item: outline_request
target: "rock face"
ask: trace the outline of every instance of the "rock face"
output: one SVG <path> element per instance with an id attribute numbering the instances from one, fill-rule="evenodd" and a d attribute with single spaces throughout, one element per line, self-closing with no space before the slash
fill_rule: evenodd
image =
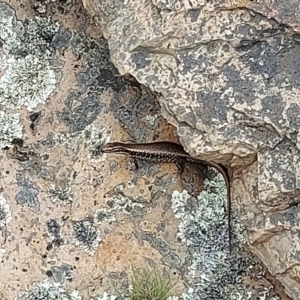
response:
<path id="1" fill-rule="evenodd" d="M 295 0 L 288 4 L 271 1 L 178 1 L 133 0 L 129 1 L 104 0 L 84 3 L 100 25 L 108 42 L 112 61 L 122 74 L 130 73 L 141 83 L 162 94 L 159 99 L 164 116 L 177 127 L 180 139 L 190 153 L 207 159 L 221 162 L 231 167 L 233 172 L 233 206 L 246 226 L 251 250 L 260 257 L 268 268 L 284 285 L 289 296 L 296 300 L 300 298 L 299 254 L 300 242 L 299 234 L 300 224 L 300 212 L 298 204 L 300 199 L 300 57 L 300 23 L 299 19 L 300 3 Z"/>

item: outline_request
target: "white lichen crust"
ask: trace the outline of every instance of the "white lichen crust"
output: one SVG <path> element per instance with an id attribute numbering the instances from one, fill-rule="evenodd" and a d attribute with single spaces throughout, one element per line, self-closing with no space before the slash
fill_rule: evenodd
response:
<path id="1" fill-rule="evenodd" d="M 5 71 L 4 75 L 0 78 L 0 104 L 1 104 L 9 108 L 16 109 L 25 106 L 30 110 L 34 109 L 39 104 L 44 103 L 55 88 L 56 82 L 55 72 L 54 71 L 46 60 L 41 60 L 33 55 L 27 55 L 25 58 L 19 58 L 4 56 L 0 57 L 0 68 Z"/>
<path id="2" fill-rule="evenodd" d="M 101 208 L 97 210 L 96 211 L 94 215 L 94 222 L 99 225 L 105 222 L 112 222 L 116 221 L 115 212 L 115 211 L 116 210 L 112 209 Z"/>
<path id="3" fill-rule="evenodd" d="M 120 195 L 116 196 L 118 197 L 111 197 L 106 200 L 106 204 L 114 208 L 112 209 L 117 210 L 123 213 L 124 214 L 130 214 L 133 209 L 138 208 L 143 208 L 144 206 L 143 204 L 134 202 L 130 199 L 127 197 Z"/>
<path id="4" fill-rule="evenodd" d="M 110 294 L 111 293 L 104 292 L 102 296 L 97 297 L 95 300 L 117 300 L 118 297 Z M 95 299 L 90 299 L 93 300 Z"/>
<path id="5" fill-rule="evenodd" d="M 103 146 L 109 142 L 110 138 L 109 131 L 105 127 L 97 128 L 92 124 L 87 126 L 83 131 L 77 131 L 73 133 L 57 133 L 54 138 L 59 144 L 64 145 L 69 145 L 76 142 L 82 144 L 89 151 L 88 155 L 89 159 L 93 162 L 97 162 L 104 161 L 106 157 L 106 154 L 98 155 L 99 147 Z"/>
<path id="6" fill-rule="evenodd" d="M 11 142 L 12 142 L 14 138 L 21 138 L 22 136 L 22 130 L 23 128 L 20 122 L 20 115 L 17 113 L 8 113 L 0 110 L 0 148 L 3 148 L 7 146 L 11 146 Z"/>
<path id="7" fill-rule="evenodd" d="M 18 296 L 14 299 L 16 300 L 20 299 L 41 300 L 54 300 L 52 299 L 59 300 L 83 300 L 78 291 L 75 290 L 70 293 L 67 292 L 61 285 L 61 284 L 55 282 L 51 282 L 46 279 L 45 281 L 39 282 L 30 289 L 23 291 L 19 292 Z"/>
<path id="8" fill-rule="evenodd" d="M 72 189 L 69 185 L 57 184 L 53 183 L 52 185 L 51 183 L 49 190 L 47 194 L 47 196 L 49 196 L 52 202 L 56 202 L 59 201 L 65 205 L 73 203 L 73 194 Z"/>
<path id="9" fill-rule="evenodd" d="M 77 246 L 81 246 L 85 252 L 92 256 L 94 255 L 102 239 L 101 240 L 100 230 L 98 230 L 94 227 L 90 221 L 81 220 L 83 221 L 78 221 L 74 222 L 73 226 L 72 235 L 73 240 L 72 242 Z"/>
<path id="10" fill-rule="evenodd" d="M 2 260 L 4 255 L 7 251 L 5 249 L 1 248 L 0 249 L 0 263 Z"/>
<path id="11" fill-rule="evenodd" d="M 16 19 L 15 13 L 6 3 L 0 3 L 0 38 L 3 44 L 0 54 L 0 70 L 3 74 L 0 79 L 0 104 L 13 109 L 17 109 L 23 106 L 30 110 L 34 109 L 36 106 L 45 102 L 53 91 L 57 82 L 58 74 L 56 70 L 51 65 L 51 59 L 53 59 L 53 55 L 50 44 L 51 38 L 59 29 L 59 24 L 52 24 L 50 18 L 36 18 L 27 22 L 25 27 L 21 22 Z"/>
<path id="12" fill-rule="evenodd" d="M 229 299 L 233 300 L 242 299 L 253 299 L 253 295 L 257 295 L 258 291 L 245 286 L 237 279 L 243 274 L 247 274 L 255 263 L 251 261 L 250 257 L 230 256 L 228 250 L 228 235 L 226 201 L 227 197 L 227 190 L 220 173 L 212 180 L 205 180 L 204 185 L 204 190 L 195 199 L 185 190 L 182 192 L 174 191 L 172 195 L 172 208 L 176 218 L 180 220 L 177 234 L 182 243 L 186 243 L 189 247 L 189 252 L 192 257 L 187 267 L 187 274 L 192 278 L 192 282 L 188 291 L 182 294 L 181 299 L 189 300 L 196 299 Z M 239 244 L 245 242 L 245 238 L 243 228 L 236 219 L 234 212 L 232 216 L 231 229 L 234 239 L 232 243 L 235 249 L 239 248 Z M 263 299 L 277 299 L 274 295 L 273 290 L 262 288 L 259 292 Z M 193 203 L 193 210 L 189 209 L 189 203 Z"/>
<path id="13" fill-rule="evenodd" d="M 8 223 L 12 220 L 12 216 L 10 208 L 5 198 L 0 194 L 0 229 L 7 226 Z"/>

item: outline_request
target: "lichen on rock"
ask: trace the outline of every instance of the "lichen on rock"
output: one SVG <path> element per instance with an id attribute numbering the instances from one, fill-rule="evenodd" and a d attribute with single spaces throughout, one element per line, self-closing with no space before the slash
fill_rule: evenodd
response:
<path id="1" fill-rule="evenodd" d="M 80 300 L 84 299 L 82 298 L 77 290 L 75 290 L 70 293 L 69 293 L 63 288 L 61 284 L 53 282 L 50 282 L 49 280 L 45 280 L 35 284 L 31 289 L 26 290 L 19 292 L 19 295 L 14 299 L 16 300 L 20 299 L 39 300 L 50 300 L 54 299 L 59 300 Z"/>
<path id="2" fill-rule="evenodd" d="M 4 111 L 0 111 L 0 148 L 3 148 L 7 146 L 11 146 L 12 145 L 12 141 L 16 138 L 21 138 L 22 136 L 22 131 L 23 127 L 20 122 L 20 114 L 18 113 L 9 113 Z"/>
<path id="3" fill-rule="evenodd" d="M 6 199 L 5 199 L 3 195 L 0 194 L 0 231 L 4 226 L 5 228 L 12 219 L 12 216 L 11 211 Z"/>
<path id="4" fill-rule="evenodd" d="M 181 242 L 187 244 L 189 249 L 186 261 L 188 261 L 187 271 L 186 275 L 191 276 L 191 283 L 189 291 L 185 292 L 185 299 L 237 299 L 264 292 L 264 289 L 259 291 L 245 287 L 240 280 L 240 276 L 248 276 L 256 263 L 249 255 L 239 256 L 228 256 L 228 239 L 227 216 L 224 204 L 224 198 L 226 199 L 226 191 L 221 174 L 219 174 L 212 180 L 205 180 L 204 189 L 195 199 L 185 191 L 182 192 L 174 191 L 172 195 L 172 208 L 176 218 L 180 221 L 177 235 Z M 235 253 L 237 249 L 241 250 L 240 245 L 245 242 L 244 229 L 233 214 L 230 228 L 233 238 L 231 247 Z M 268 296 L 274 295 L 273 291 L 269 290 Z"/>
<path id="5" fill-rule="evenodd" d="M 296 14 L 300 11 L 299 1 L 292 1 L 288 6 L 285 2 L 271 1 L 142 1 L 135 0 L 123 2 L 103 0 L 100 4 L 90 0 L 86 5 L 103 29 L 110 48 L 112 60 L 122 74 L 130 74 L 143 84 L 160 94 L 159 99 L 165 118 L 176 126 L 180 140 L 190 154 L 208 160 L 221 162 L 233 168 L 232 201 L 239 204 L 236 209 L 247 228 L 249 245 L 252 251 L 260 257 L 271 271 L 285 286 L 288 296 L 300 299 L 300 290 L 297 267 L 299 260 L 298 250 L 300 243 L 299 237 L 295 238 L 286 220 L 282 226 L 273 216 L 275 209 L 284 221 L 292 206 L 297 206 L 299 202 L 300 154 L 299 140 L 300 132 L 299 111 L 300 84 L 299 33 L 300 24 Z M 278 257 L 284 257 L 279 262 Z"/>
<path id="6" fill-rule="evenodd" d="M 18 21 L 13 10 L 6 3 L 0 3 L 0 37 L 3 44 L 0 54 L 0 68 L 4 73 L 0 79 L 0 104 L 9 108 L 16 109 L 24 106 L 31 110 L 40 104 L 45 102 L 53 91 L 59 79 L 60 75 L 59 71 L 52 65 L 53 53 L 50 46 L 51 40 L 59 28 L 59 24 L 52 24 L 50 19 L 37 17 L 24 24 Z"/>
<path id="7" fill-rule="evenodd" d="M 84 251 L 90 255 L 94 255 L 97 249 L 99 244 L 102 241 L 100 232 L 97 228 L 93 226 L 91 222 L 87 220 L 80 220 L 82 221 L 77 221 L 73 223 L 73 227 L 72 232 L 73 243 L 77 246 L 81 246 L 84 250 Z"/>

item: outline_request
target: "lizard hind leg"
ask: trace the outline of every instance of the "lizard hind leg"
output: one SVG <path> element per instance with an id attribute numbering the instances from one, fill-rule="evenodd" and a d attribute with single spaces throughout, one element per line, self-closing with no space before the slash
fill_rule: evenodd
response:
<path id="1" fill-rule="evenodd" d="M 179 160 L 175 162 L 176 165 L 178 169 L 178 174 L 181 178 L 182 173 L 183 175 L 184 169 L 184 161 Z"/>

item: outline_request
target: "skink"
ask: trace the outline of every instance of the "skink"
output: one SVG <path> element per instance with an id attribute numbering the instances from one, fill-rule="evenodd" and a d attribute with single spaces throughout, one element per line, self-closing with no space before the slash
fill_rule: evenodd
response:
<path id="1" fill-rule="evenodd" d="M 141 143 L 131 144 L 125 143 L 115 142 L 113 143 L 108 143 L 102 148 L 102 152 L 107 153 L 114 153 L 123 154 L 129 156 L 133 161 L 136 167 L 137 167 L 136 159 L 146 160 L 161 163 L 175 163 L 177 166 L 180 173 L 182 173 L 184 166 L 185 162 L 192 163 L 203 164 L 208 166 L 213 167 L 219 171 L 222 175 L 225 181 L 227 189 L 227 207 L 228 225 L 229 247 L 229 251 L 231 254 L 231 226 L 230 228 L 231 220 L 231 199 L 230 178 L 226 169 L 222 165 L 212 161 L 207 161 L 199 159 L 192 157 L 185 151 L 181 145 L 171 142 L 163 142 Z"/>

